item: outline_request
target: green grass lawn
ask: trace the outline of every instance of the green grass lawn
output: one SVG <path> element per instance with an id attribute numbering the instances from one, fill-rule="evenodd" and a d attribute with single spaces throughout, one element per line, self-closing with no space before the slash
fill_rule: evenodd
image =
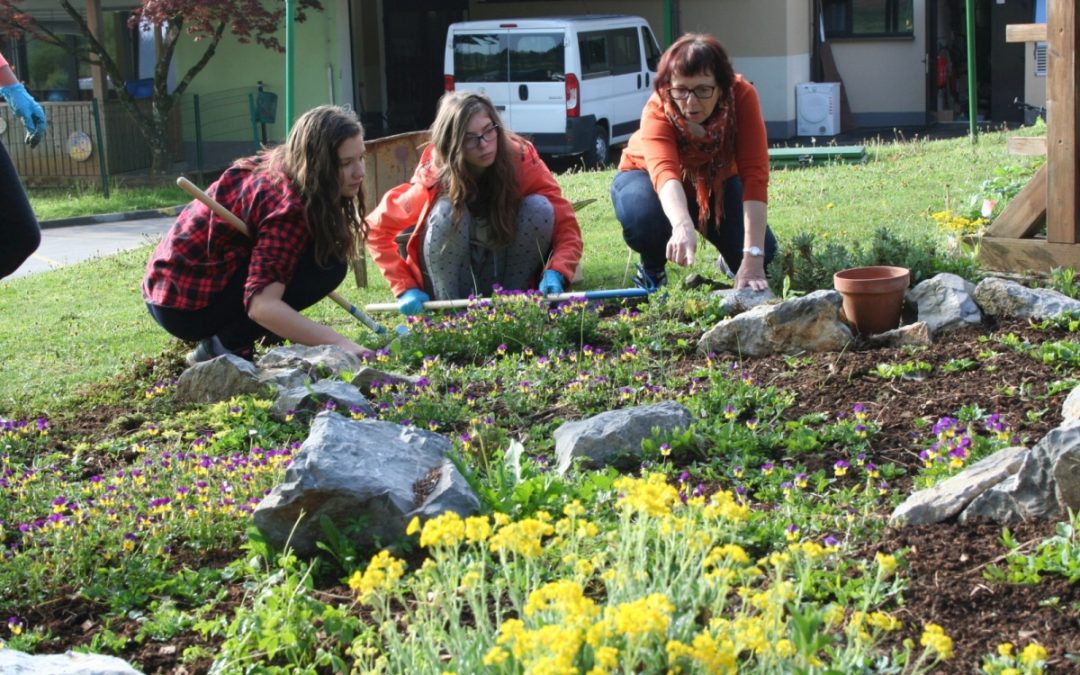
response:
<path id="1" fill-rule="evenodd" d="M 139 285 L 149 246 L 130 252 L 0 283 L 0 361 L 6 365 L 0 387 L 0 414 L 40 414 L 79 403 L 84 388 L 127 370 L 139 358 L 160 353 L 172 340 L 149 317 L 139 293 Z M 770 195 L 769 221 L 782 245 L 800 232 L 811 232 L 824 241 L 860 246 L 880 226 L 906 238 L 942 240 L 942 233 L 929 214 L 949 208 L 961 211 L 981 202 L 983 184 L 1003 167 L 1018 167 L 1026 172 L 1041 159 L 1008 156 L 1005 149 L 1006 132 L 982 134 L 975 145 L 968 139 L 869 144 L 867 162 L 860 164 L 830 164 L 773 171 Z M 561 173 L 559 180 L 569 200 L 596 199 L 578 213 L 585 242 L 583 289 L 629 286 L 626 249 L 608 194 L 614 171 Z M 37 214 L 59 214 L 60 202 L 70 202 L 76 213 L 158 207 L 183 202 L 172 189 L 114 193 L 114 201 L 96 200 L 89 194 L 61 196 L 33 192 L 32 199 Z M 373 335 L 328 300 L 310 309 L 307 314 L 371 344 L 378 344 Z M 339 291 L 357 305 L 392 300 L 384 280 L 368 260 L 369 287 L 357 288 L 349 276 Z M 694 269 L 714 277 L 715 251 L 708 247 Z M 378 316 L 385 324 L 400 321 L 396 313 Z"/>

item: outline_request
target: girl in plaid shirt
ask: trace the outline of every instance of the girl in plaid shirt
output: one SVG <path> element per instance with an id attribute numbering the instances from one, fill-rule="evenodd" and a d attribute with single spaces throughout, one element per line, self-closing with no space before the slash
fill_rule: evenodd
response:
<path id="1" fill-rule="evenodd" d="M 331 105 L 316 107 L 299 118 L 284 144 L 235 162 L 206 192 L 247 224 L 252 237 L 244 237 L 197 199 L 187 206 L 150 258 L 141 289 L 151 315 L 169 333 L 183 340 L 200 342 L 188 361 L 201 361 L 230 352 L 251 359 L 255 341 L 285 339 L 304 345 L 335 345 L 359 357 L 371 351 L 325 326 L 309 319 L 299 312 L 331 293 L 344 279 L 348 261 L 358 255 L 366 232 L 363 220 L 364 143 L 362 129 L 354 111 Z"/>

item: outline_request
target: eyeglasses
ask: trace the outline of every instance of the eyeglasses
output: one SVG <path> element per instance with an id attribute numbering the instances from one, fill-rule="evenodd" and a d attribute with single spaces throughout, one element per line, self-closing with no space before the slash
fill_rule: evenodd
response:
<path id="1" fill-rule="evenodd" d="M 668 92 L 670 97 L 675 100 L 687 100 L 691 93 L 699 100 L 707 99 L 713 96 L 717 87 L 708 85 L 700 85 L 692 89 L 682 87 L 671 87 Z"/>
<path id="2" fill-rule="evenodd" d="M 494 141 L 497 136 L 497 131 L 500 125 L 492 124 L 484 129 L 480 134 L 465 133 L 464 146 L 468 149 L 477 149 L 481 147 L 481 142 L 488 143 Z"/>

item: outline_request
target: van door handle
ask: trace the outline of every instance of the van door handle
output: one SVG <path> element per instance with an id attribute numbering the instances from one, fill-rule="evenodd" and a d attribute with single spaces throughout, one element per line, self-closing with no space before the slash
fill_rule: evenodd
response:
<path id="1" fill-rule="evenodd" d="M 640 73 L 638 73 L 637 78 L 637 88 L 640 89 L 642 88 L 642 78 Z"/>
<path id="2" fill-rule="evenodd" d="M 520 100 L 524 101 L 528 100 L 528 96 L 529 94 L 527 85 L 521 84 L 519 87 L 519 96 Z"/>
<path id="3" fill-rule="evenodd" d="M 646 87 L 650 87 L 650 74 L 646 71 L 645 78 L 645 83 Z"/>

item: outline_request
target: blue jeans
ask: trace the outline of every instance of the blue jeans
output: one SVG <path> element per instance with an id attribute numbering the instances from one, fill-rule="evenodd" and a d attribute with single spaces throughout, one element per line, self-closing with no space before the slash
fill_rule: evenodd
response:
<path id="1" fill-rule="evenodd" d="M 671 224 L 664 212 L 648 173 L 643 170 L 626 170 L 617 174 L 610 189 L 617 220 L 622 224 L 624 240 L 630 248 L 640 254 L 642 266 L 648 271 L 662 270 L 666 262 L 666 245 L 672 234 Z M 711 219 L 704 237 L 718 249 L 732 273 L 737 273 L 743 257 L 744 229 L 743 187 L 740 177 L 734 176 L 726 181 L 724 187 L 723 212 L 720 224 Z M 777 241 L 770 228 L 766 227 L 764 251 L 766 266 L 772 261 L 777 249 Z M 691 197 L 687 199 L 690 217 L 697 223 L 699 211 L 696 201 Z"/>

